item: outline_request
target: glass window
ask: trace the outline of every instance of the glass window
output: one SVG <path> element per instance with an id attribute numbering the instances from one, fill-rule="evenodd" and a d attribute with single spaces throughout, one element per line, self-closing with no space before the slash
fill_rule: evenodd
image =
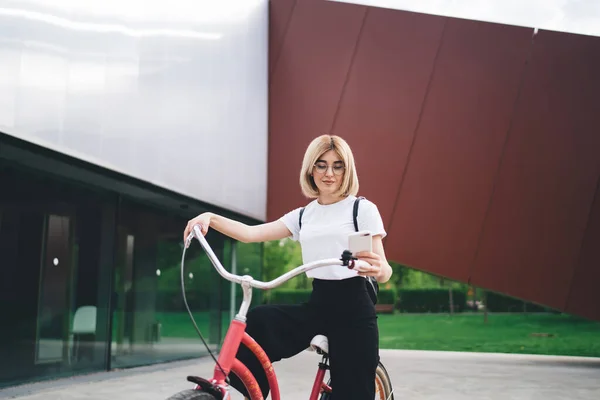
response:
<path id="1" fill-rule="evenodd" d="M 0 314 L 5 328 L 0 345 L 3 361 L 0 365 L 0 387 L 39 380 L 113 368 L 128 367 L 207 355 L 184 305 L 181 287 L 182 232 L 190 216 L 144 205 L 107 193 L 80 186 L 0 160 L 0 187 L 11 188 L 0 195 Z M 239 285 L 232 294 L 230 283 L 218 275 L 200 245 L 195 242 L 187 251 L 184 277 L 185 293 L 195 321 L 212 350 L 218 349 L 230 320 L 231 294 L 236 296 L 233 303 L 237 312 L 242 298 Z M 212 229 L 207 238 L 217 256 L 227 269 L 231 270 L 234 246 L 237 272 L 261 278 L 261 244 L 237 244 Z M 253 306 L 262 303 L 262 292 L 254 291 Z"/>
<path id="2" fill-rule="evenodd" d="M 238 275 L 249 275 L 258 280 L 263 280 L 266 278 L 262 274 L 262 255 L 263 243 L 245 243 L 237 242 L 232 239 L 227 238 L 225 242 L 222 263 L 227 270 Z M 222 332 L 225 333 L 232 319 L 239 310 L 243 297 L 241 285 L 232 283 L 220 277 L 223 295 L 222 306 Z M 264 295 L 264 290 L 253 289 L 251 308 L 263 303 Z"/>
<path id="3" fill-rule="evenodd" d="M 3 211 L 0 229 L 0 311 L 4 326 L 11 327 L 3 332 L 4 337 L 0 344 L 3 361 L 0 365 L 0 386 L 47 377 L 65 376 L 86 371 L 102 370 L 106 368 L 106 340 L 102 333 L 106 328 L 106 298 L 101 295 L 106 290 L 100 277 L 100 272 L 103 220 L 110 199 L 63 182 L 4 165 L 0 177 L 0 187 L 9 188 L 0 199 L 0 207 Z"/>
<path id="4" fill-rule="evenodd" d="M 201 356 L 207 354 L 196 332 L 184 304 L 181 287 L 181 257 L 183 248 L 182 233 L 188 219 L 175 215 L 170 215 L 130 202 L 124 202 L 120 208 L 117 232 L 117 258 L 114 275 L 112 336 L 112 367 L 125 367 Z M 213 351 L 217 349 L 222 335 L 220 310 L 222 293 L 219 276 L 198 243 L 187 249 L 184 276 L 184 281 L 187 301 L 198 327 Z M 221 261 L 225 241 L 222 235 L 212 231 L 206 238 Z"/>

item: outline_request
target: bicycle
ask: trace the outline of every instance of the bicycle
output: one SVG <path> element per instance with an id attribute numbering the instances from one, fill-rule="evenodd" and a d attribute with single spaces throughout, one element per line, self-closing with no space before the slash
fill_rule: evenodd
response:
<path id="1" fill-rule="evenodd" d="M 252 298 L 252 288 L 261 289 L 272 289 L 300 274 L 316 268 L 332 265 L 338 265 L 352 268 L 359 267 L 362 261 L 355 259 L 349 251 L 344 251 L 340 259 L 326 259 L 302 265 L 269 282 L 258 281 L 247 275 L 240 276 L 229 273 L 222 265 L 201 232 L 199 226 L 194 226 L 193 231 L 187 238 L 183 251 L 181 263 L 182 293 L 187 310 L 198 333 L 216 363 L 213 378 L 209 380 L 194 376 L 188 376 L 187 380 L 195 385 L 193 389 L 188 389 L 171 396 L 167 400 L 231 400 L 227 375 L 234 372 L 243 383 L 250 396 L 250 400 L 263 400 L 262 393 L 255 378 L 246 366 L 235 357 L 241 343 L 245 345 L 258 358 L 267 376 L 272 400 L 280 400 L 280 393 L 275 371 L 267 355 L 258 343 L 245 331 L 247 314 Z M 208 347 L 194 320 L 185 297 L 184 280 L 184 270 L 185 252 L 194 237 L 198 240 L 215 268 L 222 277 L 232 282 L 240 284 L 243 290 L 243 299 L 239 310 L 228 329 L 217 361 Z M 325 335 L 317 335 L 311 341 L 307 350 L 315 352 L 322 356 L 311 391 L 309 400 L 328 400 L 333 390 L 330 381 L 324 382 L 326 372 L 329 368 L 328 359 L 328 341 Z M 379 361 L 376 371 L 376 399 L 385 400 L 394 400 L 390 378 L 383 364 Z"/>

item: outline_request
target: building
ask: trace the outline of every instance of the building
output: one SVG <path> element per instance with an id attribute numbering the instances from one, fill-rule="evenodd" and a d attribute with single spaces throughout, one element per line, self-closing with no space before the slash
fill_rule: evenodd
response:
<path id="1" fill-rule="evenodd" d="M 141 10 L 133 1 L 94 3 L 57 0 L 51 1 L 0 2 L 0 313 L 2 320 L 0 386 L 47 378 L 172 360 L 207 354 L 185 314 L 180 291 L 179 268 L 183 230 L 189 219 L 203 211 L 215 211 L 253 224 L 266 218 L 268 1 L 150 2 Z M 187 296 L 199 325 L 213 347 L 221 341 L 223 320 L 228 322 L 230 291 L 197 246 L 190 249 L 186 273 Z M 235 247 L 238 266 L 258 275 L 261 267 L 261 245 L 236 245 L 214 231 L 208 238 L 218 255 L 228 264 Z"/>
<path id="2" fill-rule="evenodd" d="M 306 144 L 317 134 L 330 131 L 346 138 L 355 150 L 363 194 L 378 204 L 389 233 L 385 246 L 390 259 L 423 270 L 593 319 L 600 319 L 600 298 L 595 286 L 600 276 L 600 188 L 600 114 L 595 96 L 600 90 L 599 13 L 592 7 L 578 11 L 566 4 L 562 20 L 543 12 L 504 13 L 490 0 L 487 6 L 454 10 L 439 1 L 433 11 L 421 2 L 401 1 L 403 10 L 390 9 L 394 2 L 303 0 L 244 0 L 149 2 L 143 10 L 126 0 L 118 6 L 98 2 L 92 10 L 80 2 L 64 0 L 16 2 L 0 1 L 0 215 L 0 304 L 3 327 L 0 385 L 196 356 L 205 354 L 183 312 L 178 281 L 182 229 L 190 217 L 209 209 L 252 223 L 275 219 L 290 208 L 306 204 L 297 187 L 297 170 Z M 192 248 L 185 277 L 190 304 L 212 347 L 217 346 L 229 314 L 230 286 L 217 277 L 199 250 Z M 238 268 L 259 272 L 261 246 L 236 244 L 213 232 L 208 239 L 227 265 L 235 250 Z M 78 310 L 91 325 L 72 335 Z"/>
<path id="3" fill-rule="evenodd" d="M 600 278 L 600 105 L 596 98 L 600 88 L 600 12 L 597 1 L 566 2 L 519 0 L 479 0 L 422 2 L 407 0 L 362 0 L 340 1 L 305 0 L 272 0 L 270 22 L 270 62 L 268 219 L 278 218 L 286 209 L 306 203 L 296 189 L 297 165 L 287 160 L 299 160 L 309 139 L 322 132 L 337 133 L 349 141 L 356 158 L 362 194 L 377 203 L 389 234 L 385 243 L 388 258 L 411 267 L 591 319 L 600 320 L 600 296 L 595 284 Z"/>

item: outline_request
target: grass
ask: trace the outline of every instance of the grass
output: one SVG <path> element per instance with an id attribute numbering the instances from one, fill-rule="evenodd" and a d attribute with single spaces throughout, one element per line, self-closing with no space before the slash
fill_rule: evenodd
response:
<path id="1" fill-rule="evenodd" d="M 488 323 L 484 325 L 483 314 L 458 314 L 451 316 L 444 314 L 414 315 L 409 314 L 379 315 L 380 339 L 380 347 L 391 349 L 437 350 L 454 351 L 510 353 L 600 357 L 600 323 L 560 314 L 489 314 Z M 548 334 L 553 336 L 535 336 L 531 334 Z"/>
<path id="2" fill-rule="evenodd" d="M 386 349 L 432 350 L 557 355 L 600 357 L 600 323 L 560 314 L 490 314 L 486 325 L 481 314 L 456 314 L 452 316 L 445 314 L 381 314 L 378 321 L 380 333 L 380 347 Z M 197 335 L 186 313 L 161 313 L 156 315 L 162 324 L 162 337 L 196 338 Z M 209 317 L 208 313 L 195 313 L 194 317 L 202 333 L 208 337 Z M 229 324 L 229 314 L 223 312 L 222 331 L 223 336 Z M 535 336 L 531 334 L 547 334 L 552 336 Z"/>

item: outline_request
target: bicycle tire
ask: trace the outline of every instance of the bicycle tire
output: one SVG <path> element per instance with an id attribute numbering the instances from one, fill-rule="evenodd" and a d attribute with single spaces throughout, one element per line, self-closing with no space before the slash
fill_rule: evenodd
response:
<path id="1" fill-rule="evenodd" d="M 379 361 L 376 371 L 376 395 L 377 393 L 377 388 L 381 387 L 384 400 L 394 400 L 391 382 L 389 375 L 384 365 Z M 323 393 L 320 398 L 320 400 L 328 400 L 332 397 L 330 393 Z M 336 390 L 332 388 L 333 391 Z"/>
<path id="2" fill-rule="evenodd" d="M 188 389 L 175 394 L 166 400 L 216 400 L 216 398 L 211 394 L 197 390 L 192 389 Z"/>
<path id="3" fill-rule="evenodd" d="M 193 389 L 190 389 L 177 393 L 165 400 L 217 400 L 217 398 L 211 394 L 198 390 Z M 239 373 L 244 371 L 238 370 L 238 365 L 236 364 L 229 373 L 238 376 L 248 391 L 249 391 L 250 387 L 257 381 L 248 380 L 243 378 L 245 374 Z M 254 400 L 254 398 L 250 399 L 244 397 L 245 400 Z M 262 395 L 258 400 L 263 400 Z M 234 388 L 230 388 L 234 390 Z"/>
<path id="4" fill-rule="evenodd" d="M 383 388 L 384 400 L 394 400 L 393 391 L 391 380 L 387 371 L 385 367 L 381 361 L 378 364 L 376 371 L 376 380 L 379 379 L 382 384 Z"/>

